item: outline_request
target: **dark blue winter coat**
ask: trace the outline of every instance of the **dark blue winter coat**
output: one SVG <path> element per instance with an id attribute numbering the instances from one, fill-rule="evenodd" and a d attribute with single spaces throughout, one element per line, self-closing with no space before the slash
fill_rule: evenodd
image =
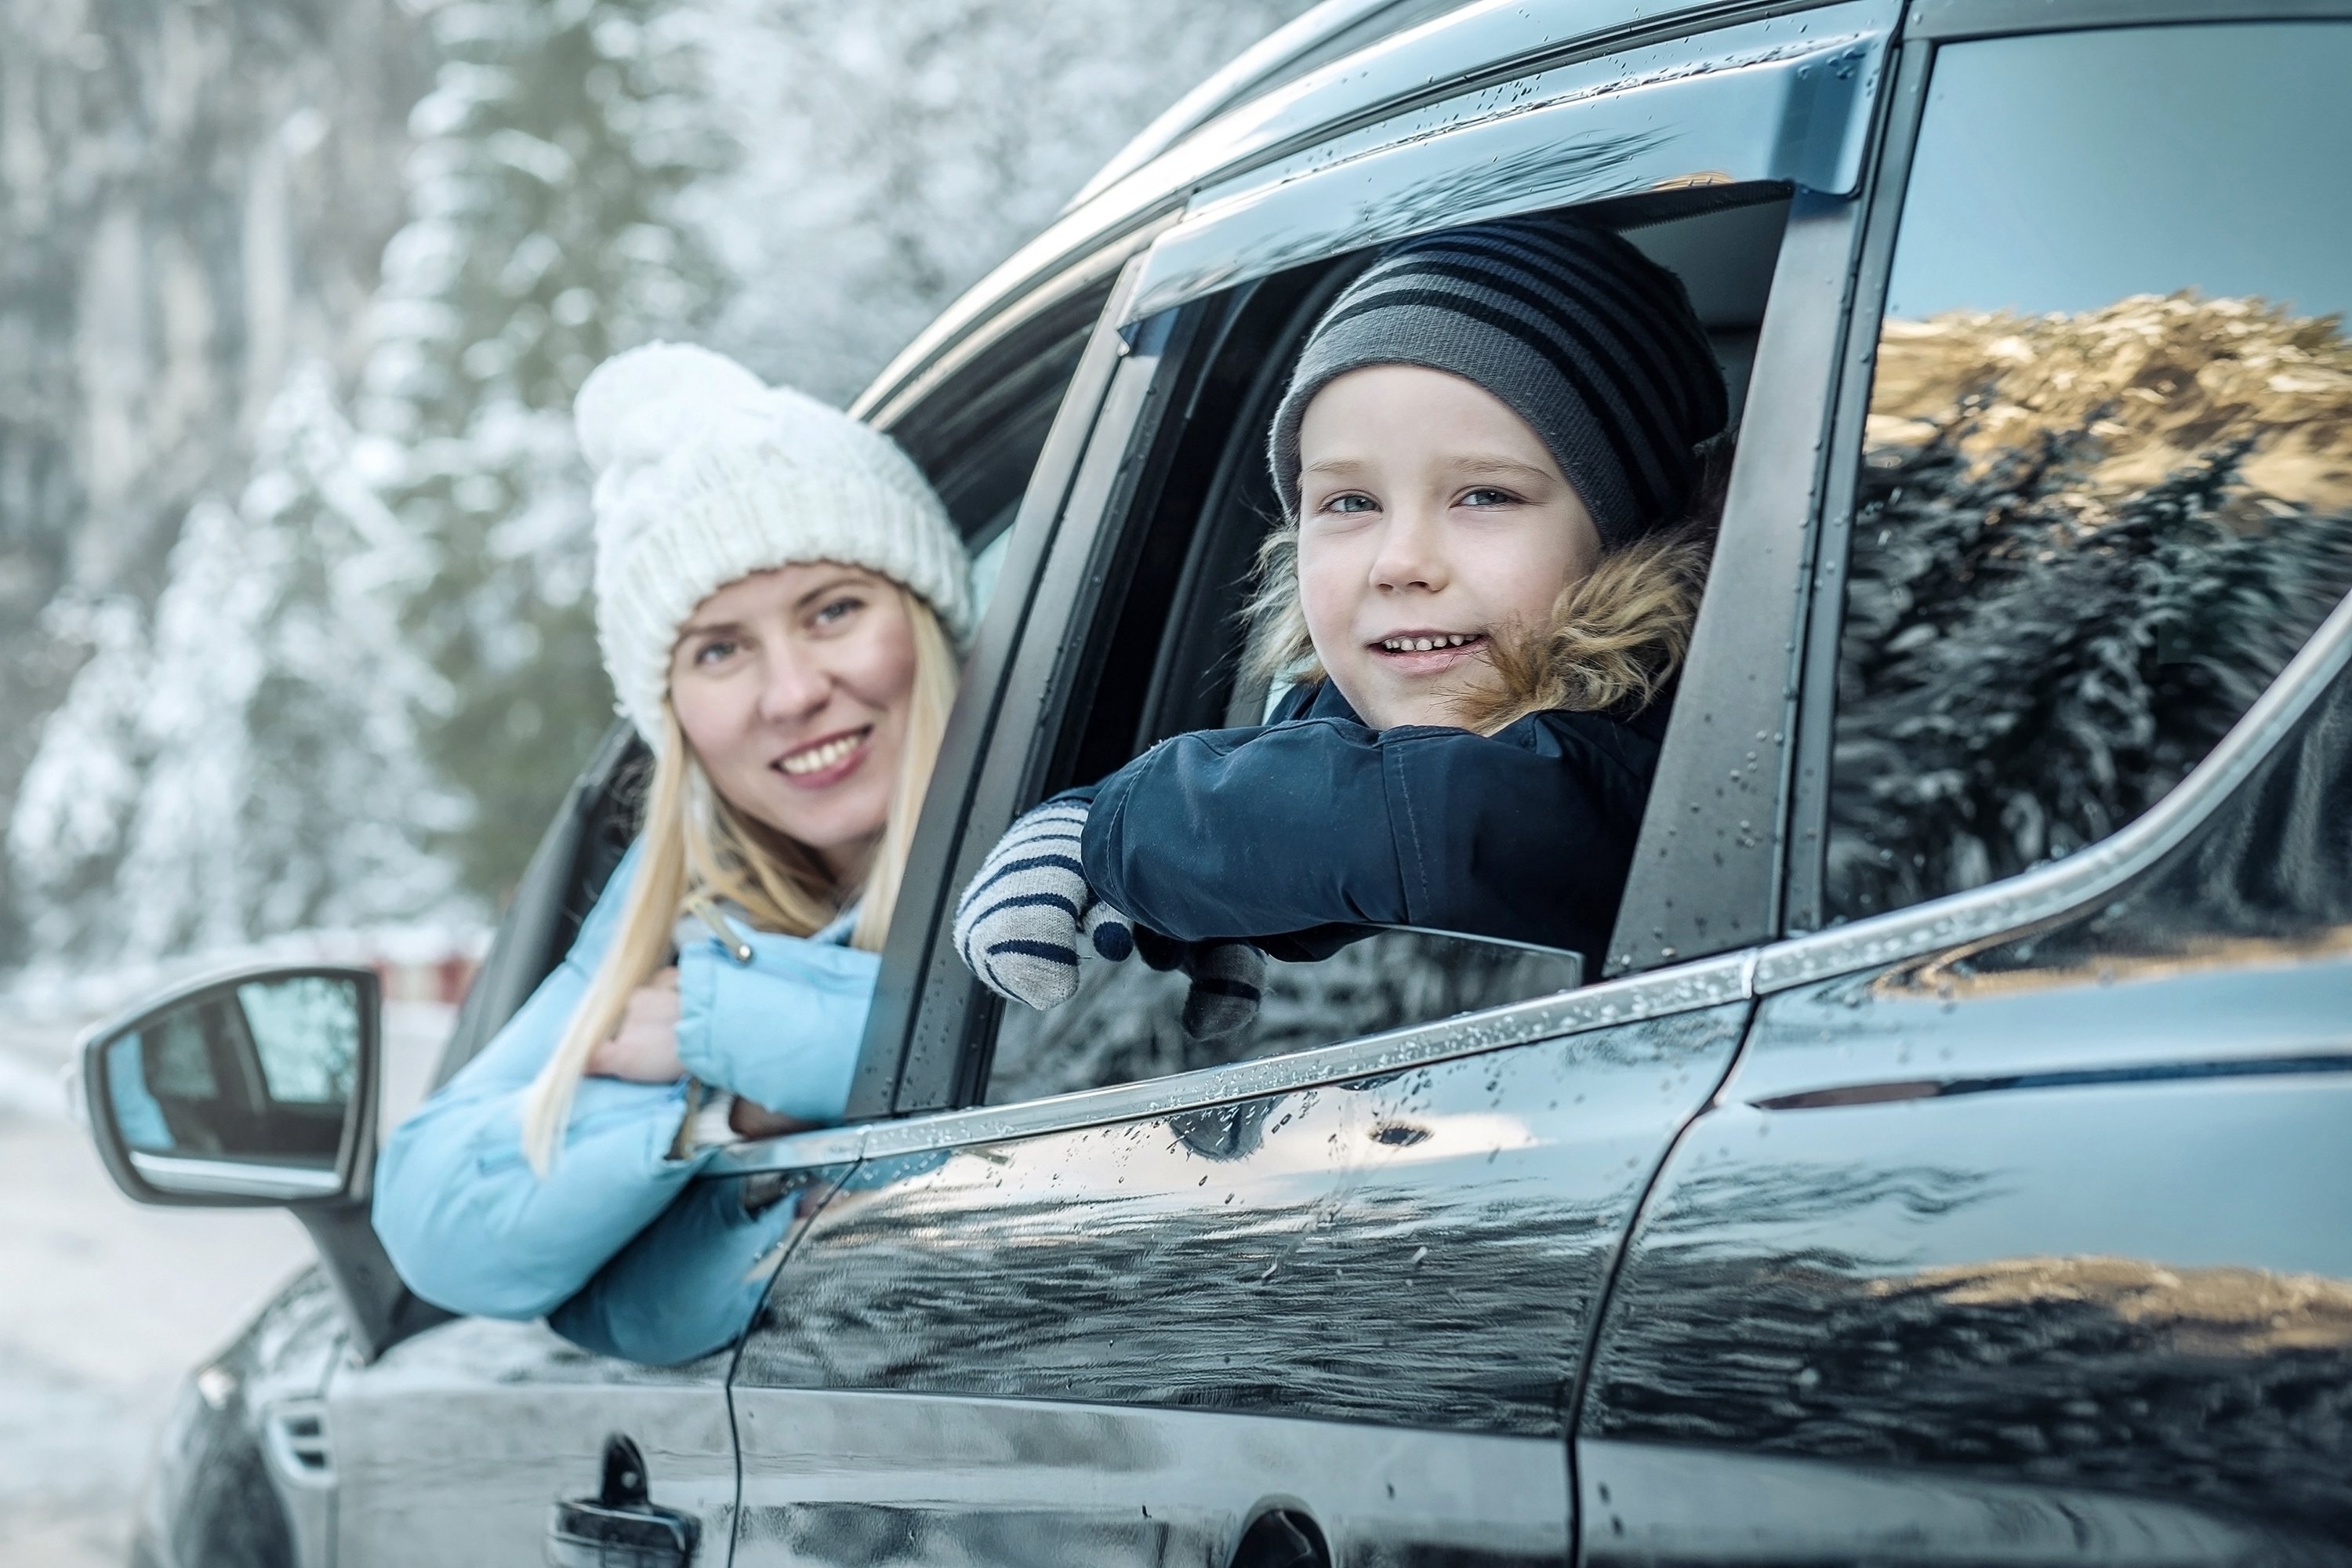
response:
<path id="1" fill-rule="evenodd" d="M 1597 973 L 1632 859 L 1670 704 L 1663 698 L 1631 716 L 1544 710 L 1487 737 L 1440 726 L 1367 727 L 1328 681 L 1292 694 L 1265 726 L 1189 733 L 1162 742 L 1092 788 L 1093 799 L 1082 841 L 1083 870 L 1097 895 L 1139 923 L 1178 939 L 1245 938 L 1279 959 L 1320 959 L 1376 926 L 1408 925 L 1578 951 Z"/>

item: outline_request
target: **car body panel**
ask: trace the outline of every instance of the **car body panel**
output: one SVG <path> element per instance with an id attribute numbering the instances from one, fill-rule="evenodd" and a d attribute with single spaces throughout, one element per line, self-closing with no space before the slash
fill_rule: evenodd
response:
<path id="1" fill-rule="evenodd" d="M 736 1493 L 735 1443 L 725 1384 L 731 1351 L 677 1367 L 653 1367 L 584 1352 L 540 1324 L 471 1318 L 456 1320 L 401 1342 L 368 1367 L 339 1367 L 325 1399 L 338 1461 L 335 1568 L 447 1568 L 447 1564 L 532 1563 L 543 1556 L 551 1505 L 560 1499 L 596 1495 L 607 1436 L 626 1434 L 644 1452 L 652 1500 L 697 1519 L 704 1540 L 723 1541 L 732 1530 Z"/>
<path id="2" fill-rule="evenodd" d="M 1999 1561 L 2352 1563 L 2352 840 L 2337 826 L 2352 758 L 2352 675 L 2338 675 L 2200 826 L 2130 886 L 2059 921 L 1769 997 L 1717 1106 L 1686 1133 L 1649 1202 L 1612 1299 L 1581 1424 L 1592 1562 L 1739 1562 L 1892 1550 L 1896 1524 L 1942 1521 L 1923 1561 L 1971 1561 L 2013 1510 Z M 1705 1487 L 1721 1479 L 1776 1498 L 1739 1532 L 1677 1515 L 1662 1479 Z"/>
<path id="3" fill-rule="evenodd" d="M 345 1339 L 338 1298 L 314 1268 L 293 1278 L 228 1344 L 184 1382 L 163 1426 L 142 1491 L 130 1559 L 142 1568 L 280 1568 L 329 1562 L 335 1471 L 331 1442 L 317 1441 L 319 1403 Z"/>
<path id="4" fill-rule="evenodd" d="M 1058 1479 L 1096 1429 L 1143 1447 L 1114 1492 L 1164 1522 L 1192 1519 L 1222 1552 L 1270 1498 L 1310 1499 L 1322 1529 L 1384 1562 L 1398 1518 L 1422 1519 L 1421 1548 L 1499 1563 L 1559 1555 L 1569 1522 L 1545 1492 L 1498 1513 L 1439 1490 L 1437 1481 L 1494 1463 L 1565 1477 L 1560 1426 L 1599 1299 L 1637 1201 L 1672 1137 L 1713 1092 L 1742 1032 L 1748 1005 L 1736 1001 L 1451 1060 L 1191 1109 L 867 1158 L 813 1223 L 746 1341 L 733 1386 L 742 1425 L 746 1504 L 739 1562 L 846 1561 L 812 1552 L 814 1508 L 906 1493 L 925 1541 L 1035 1526 L 1043 1541 L 1090 1542 L 1105 1561 L 1160 1561 L 1161 1533 L 1102 1538 L 1097 1479 Z M 970 1496 L 935 1497 L 939 1453 L 876 1441 L 813 1465 L 805 1436 L 817 1423 L 855 1430 L 864 1397 L 879 1423 L 950 1423 L 1002 1476 Z M 1341 1451 L 1422 1455 L 1371 1518 L 1325 1471 L 1324 1444 L 1287 1450 L 1259 1424 L 1322 1420 Z M 1243 1476 L 1167 1458 L 1171 1445 L 1263 1456 Z M 1082 1412 L 1049 1419 L 1028 1401 L 1081 1401 Z M 956 1562 L 943 1543 L 915 1561 Z"/>
<path id="5" fill-rule="evenodd" d="M 749 1568 L 892 1563 L 1019 1564 L 1021 1568 L 1119 1568 L 1125 1564 L 1226 1563 L 1245 1522 L 1275 1506 L 1326 1521 L 1335 1561 L 1358 1568 L 1528 1568 L 1563 1562 L 1568 1551 L 1568 1479 L 1557 1442 L 1259 1416 L 1242 1421 L 1210 1412 L 1026 1399 L 908 1398 L 743 1388 L 736 1394 L 740 1433 L 751 1455 L 734 1561 Z"/>

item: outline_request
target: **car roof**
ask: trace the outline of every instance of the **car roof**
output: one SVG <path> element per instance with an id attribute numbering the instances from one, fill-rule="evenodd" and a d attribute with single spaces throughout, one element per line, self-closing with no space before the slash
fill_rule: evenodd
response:
<path id="1" fill-rule="evenodd" d="M 1348 130 L 1549 65 L 1707 26 L 1811 8 L 1828 0 L 1326 0 L 1252 47 L 1182 98 L 1116 154 L 1049 226 L 949 306 L 891 362 L 851 406 L 851 413 L 886 428 L 962 356 L 958 353 L 1015 306 L 1045 293 L 1065 294 L 1073 265 L 1171 222 L 1195 190 Z M 1098 268 L 1076 281 L 1099 282 Z"/>

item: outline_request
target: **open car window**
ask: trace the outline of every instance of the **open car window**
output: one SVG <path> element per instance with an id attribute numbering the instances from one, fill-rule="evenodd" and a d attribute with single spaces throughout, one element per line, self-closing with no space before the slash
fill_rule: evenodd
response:
<path id="1" fill-rule="evenodd" d="M 1281 517 L 1265 461 L 1269 421 L 1307 331 L 1369 257 L 1360 255 L 1291 270 L 1199 303 L 1189 382 L 1169 399 L 1166 418 L 1183 427 L 1135 431 L 1130 449 L 1172 442 L 1161 483 L 1135 494 L 1115 548 L 1121 591 L 1102 596 L 1098 626 L 1059 632 L 1087 653 L 1090 699 L 1072 701 L 1068 732 L 1055 750 L 1066 760 L 1043 793 L 1097 781 L 1160 741 L 1181 732 L 1261 724 L 1283 693 L 1250 677 L 1244 611 L 1259 548 Z M 1181 1023 L 1189 982 L 1182 973 L 1084 956 L 1076 997 L 1046 1013 L 1006 1003 L 997 1022 L 985 1099 L 997 1104 L 1309 1048 L 1559 992 L 1597 978 L 1597 964 L 1574 952 L 1433 931 L 1390 928 L 1367 936 L 1315 963 L 1268 961 L 1261 1006 L 1248 1026 L 1212 1038 L 1192 1038 Z M 1783 193 L 1762 187 L 1664 204 L 1586 208 L 1580 216 L 1613 228 L 1682 279 L 1714 345 L 1735 413 L 1741 406 L 1788 210 Z"/>

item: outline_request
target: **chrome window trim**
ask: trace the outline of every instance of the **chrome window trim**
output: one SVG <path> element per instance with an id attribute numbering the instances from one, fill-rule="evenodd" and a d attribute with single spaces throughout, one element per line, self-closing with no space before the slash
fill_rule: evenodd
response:
<path id="1" fill-rule="evenodd" d="M 1778 942 L 1757 954 L 1754 992 L 1760 996 L 1862 969 L 1880 967 L 2040 924 L 2105 899 L 2179 847 L 2230 797 L 2352 661 L 2352 596 L 2347 596 L 2224 738 L 2170 793 L 2119 831 L 2062 860 L 1984 887 Z"/>
<path id="2" fill-rule="evenodd" d="M 792 1135 L 722 1150 L 708 1169 L 710 1174 L 739 1174 L 940 1150 L 1115 1123 L 1332 1084 L 1745 1000 L 1750 995 L 1755 953 L 1728 954 L 1668 971 L 1632 977 L 1314 1049 L 998 1107 L 980 1107 Z"/>
<path id="3" fill-rule="evenodd" d="M 1690 184 L 1777 183 L 1838 196 L 1858 189 L 1874 104 L 1901 8 L 1899 0 L 1847 0 L 1798 16 L 1767 18 L 1550 68 L 1389 117 L 1199 190 L 1181 220 L 1153 241 L 1128 313 L 1130 321 L 1275 271 L 1448 225 Z"/>

